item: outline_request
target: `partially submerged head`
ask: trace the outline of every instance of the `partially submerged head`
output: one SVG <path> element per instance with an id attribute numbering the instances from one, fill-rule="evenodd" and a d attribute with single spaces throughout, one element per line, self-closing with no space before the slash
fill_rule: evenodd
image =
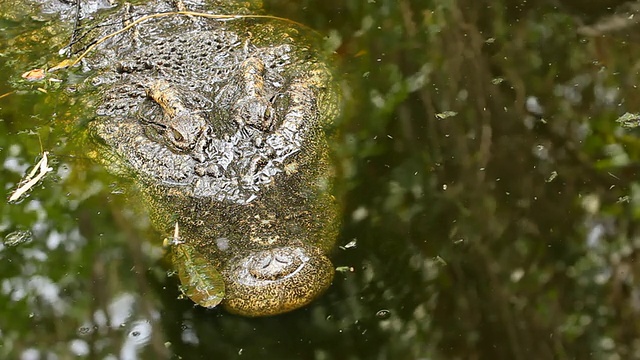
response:
<path id="1" fill-rule="evenodd" d="M 101 69 L 84 83 L 99 86 L 95 118 L 87 124 L 97 148 L 90 155 L 106 165 L 111 172 L 131 178 L 145 198 L 144 204 L 152 215 L 154 225 L 160 229 L 177 221 L 184 230 L 179 241 L 173 241 L 173 260 L 186 294 L 195 302 L 206 307 L 217 306 L 220 301 L 231 312 L 249 316 L 266 316 L 286 312 L 306 305 L 323 292 L 333 280 L 334 268 L 326 255 L 335 242 L 338 230 L 339 205 L 331 193 L 335 171 L 330 157 L 329 138 L 340 104 L 337 85 L 321 50 L 319 38 L 302 36 L 309 32 L 282 21 L 249 22 L 231 21 L 222 26 L 204 17 L 192 17 L 188 23 L 174 15 L 138 24 L 136 31 L 142 41 L 132 41 L 125 35 L 120 43 L 104 42 L 86 60 L 90 68 Z M 135 13 L 155 13 L 156 7 L 142 4 L 134 8 Z"/>
<path id="2" fill-rule="evenodd" d="M 327 289 L 332 282 L 334 271 L 332 263 L 320 250 L 313 247 L 297 246 L 284 246 L 271 249 L 253 251 L 243 256 L 232 259 L 222 271 L 226 284 L 227 294 L 223 303 L 226 309 L 230 312 L 246 316 L 266 316 L 279 314 L 299 308 L 309 303 Z"/>

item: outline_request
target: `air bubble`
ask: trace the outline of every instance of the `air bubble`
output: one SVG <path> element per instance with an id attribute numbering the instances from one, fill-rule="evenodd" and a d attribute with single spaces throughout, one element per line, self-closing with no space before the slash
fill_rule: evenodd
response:
<path id="1" fill-rule="evenodd" d="M 384 320 L 389 319 L 391 315 L 391 313 L 389 310 L 385 309 L 382 309 L 377 312 L 376 312 L 375 316 L 379 319 Z"/>

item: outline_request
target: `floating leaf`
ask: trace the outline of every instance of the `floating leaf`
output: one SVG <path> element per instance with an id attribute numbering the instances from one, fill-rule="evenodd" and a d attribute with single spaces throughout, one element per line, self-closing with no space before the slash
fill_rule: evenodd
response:
<path id="1" fill-rule="evenodd" d="M 619 123 L 620 123 L 622 127 L 633 128 L 640 126 L 640 114 L 625 113 L 625 114 L 620 117 L 615 121 Z"/>
<path id="2" fill-rule="evenodd" d="M 453 111 L 444 111 L 444 112 L 436 114 L 436 118 L 441 119 L 445 119 L 457 115 L 457 112 Z"/>
<path id="3" fill-rule="evenodd" d="M 37 81 L 41 80 L 45 78 L 45 70 L 41 69 L 32 69 L 22 74 L 21 77 L 29 81 Z"/>
<path id="4" fill-rule="evenodd" d="M 24 243 L 31 242 L 33 235 L 31 231 L 25 230 L 19 230 L 10 233 L 5 236 L 3 243 L 7 246 L 16 246 Z"/>
<path id="5" fill-rule="evenodd" d="M 224 299 L 225 293 L 225 286 L 222 276 L 214 266 L 201 254 L 191 245 L 174 241 L 171 247 L 173 264 L 178 273 L 179 278 L 182 284 L 181 289 L 186 296 L 199 305 L 208 308 L 212 308 L 216 306 Z"/>

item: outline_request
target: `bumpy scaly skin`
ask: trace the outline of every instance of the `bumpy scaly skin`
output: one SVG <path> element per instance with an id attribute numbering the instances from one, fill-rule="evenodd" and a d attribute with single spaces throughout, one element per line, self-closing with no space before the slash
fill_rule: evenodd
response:
<path id="1" fill-rule="evenodd" d="M 303 248 L 285 247 L 273 250 L 269 250 L 253 253 L 249 256 L 233 264 L 233 268 L 227 270 L 234 276 L 234 281 L 229 283 L 227 290 L 231 295 L 225 301 L 225 305 L 228 310 L 237 314 L 251 316 L 256 314 L 265 315 L 273 315 L 289 311 L 308 304 L 313 298 L 308 295 L 324 291 L 330 284 L 334 274 L 333 265 L 327 257 L 316 249 L 305 250 Z M 269 267 L 274 267 L 273 263 L 278 261 L 269 258 L 275 257 L 274 253 L 288 253 L 298 261 L 291 263 L 293 269 L 283 269 L 286 274 L 281 274 L 270 269 L 260 272 L 261 268 L 250 262 L 270 262 Z M 275 273 L 282 276 L 280 281 L 276 281 Z M 249 294 L 252 296 L 237 296 L 237 294 Z"/>
<path id="2" fill-rule="evenodd" d="M 225 307 L 231 312 L 249 316 L 272 315 L 292 310 L 310 302 L 329 286 L 334 275 L 333 266 L 326 255 L 332 248 L 338 232 L 338 204 L 331 194 L 333 170 L 329 156 L 326 129 L 337 115 L 338 101 L 330 71 L 316 49 L 321 48 L 311 34 L 301 35 L 306 31 L 279 20 L 238 19 L 224 22 L 199 17 L 168 16 L 147 21 L 137 27 L 135 32 L 124 33 L 100 45 L 84 64 L 98 72 L 86 81 L 99 90 L 97 117 L 88 124 L 98 147 L 98 155 L 112 171 L 135 176 L 156 227 L 170 234 L 176 222 L 180 224 L 181 240 L 206 257 L 223 276 L 226 287 Z M 174 10 L 169 4 L 153 1 L 143 6 L 123 9 L 118 14 L 123 17 Z M 100 28 L 105 34 L 116 29 L 108 26 Z"/>

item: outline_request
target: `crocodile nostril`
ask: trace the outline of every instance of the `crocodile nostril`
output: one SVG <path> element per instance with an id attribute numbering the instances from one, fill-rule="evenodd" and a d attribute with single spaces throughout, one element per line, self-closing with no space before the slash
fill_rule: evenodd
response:
<path id="1" fill-rule="evenodd" d="M 275 250 L 267 250 L 254 254 L 249 257 L 250 260 L 246 263 L 247 269 L 250 275 L 256 279 L 267 280 L 276 280 L 287 276 L 296 272 L 303 263 L 301 258 L 292 253 L 283 253 L 283 249 L 279 249 Z"/>
<path id="2" fill-rule="evenodd" d="M 283 264 L 289 264 L 292 260 L 290 256 L 287 256 L 282 254 L 278 254 L 275 256 L 275 260 Z"/>
<path id="3" fill-rule="evenodd" d="M 265 256 L 261 259 L 260 259 L 258 264 L 261 269 L 265 269 L 271 264 L 272 258 L 270 254 L 265 254 Z"/>

